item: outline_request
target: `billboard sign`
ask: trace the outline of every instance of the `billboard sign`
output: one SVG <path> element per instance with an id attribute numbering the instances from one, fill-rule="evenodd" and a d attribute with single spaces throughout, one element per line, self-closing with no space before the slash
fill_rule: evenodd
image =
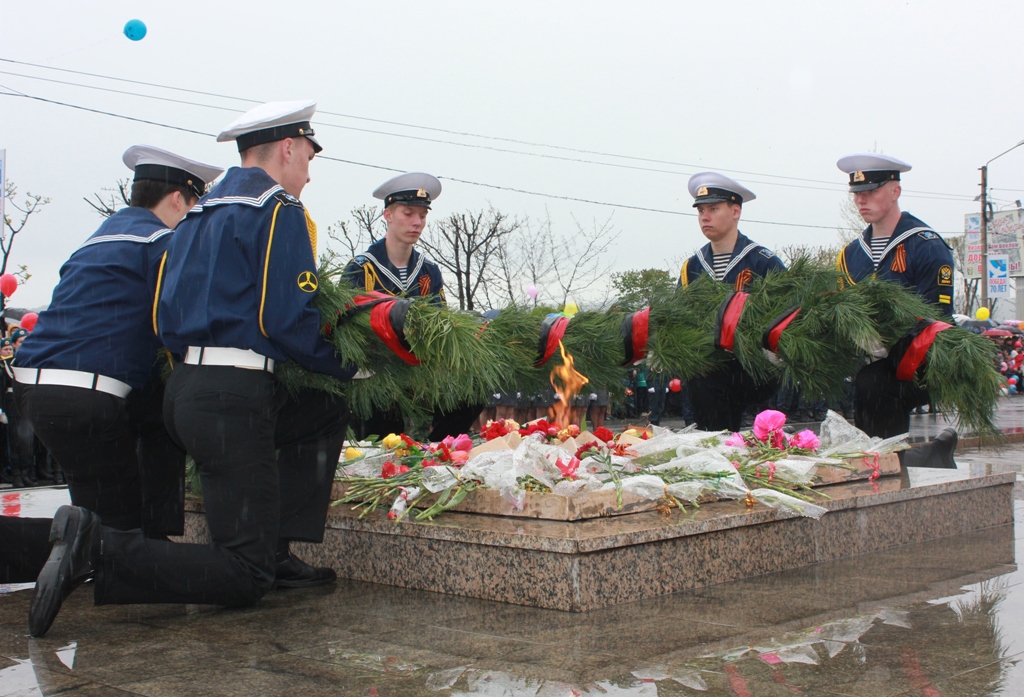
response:
<path id="1" fill-rule="evenodd" d="M 1007 270 L 1009 277 L 1024 277 L 1024 269 L 1022 265 L 1024 242 L 1024 210 L 1012 210 L 994 213 L 987 226 L 988 250 L 989 257 L 1002 255 L 1008 257 Z M 965 252 L 967 256 L 964 265 L 964 275 L 969 279 L 982 277 L 982 265 L 980 222 L 980 213 L 965 215 Z"/>
<path id="2" fill-rule="evenodd" d="M 988 294 L 989 298 L 1008 298 L 1011 296 L 1009 284 L 1009 257 L 1006 255 L 990 255 L 988 258 Z"/>

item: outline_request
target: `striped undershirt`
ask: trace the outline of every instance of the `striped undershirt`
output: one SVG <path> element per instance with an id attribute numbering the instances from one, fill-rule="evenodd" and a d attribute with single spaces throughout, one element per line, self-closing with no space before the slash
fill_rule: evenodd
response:
<path id="1" fill-rule="evenodd" d="M 877 267 L 880 263 L 885 249 L 889 243 L 891 237 L 878 238 L 873 237 L 870 243 L 872 262 Z"/>
<path id="2" fill-rule="evenodd" d="M 397 267 L 398 274 L 401 282 L 405 285 L 408 275 L 408 266 L 404 266 L 402 267 Z"/>
<path id="3" fill-rule="evenodd" d="M 730 251 L 729 253 L 717 254 L 712 254 L 712 266 L 715 279 L 719 281 L 723 280 L 726 272 L 726 268 L 731 260 L 732 254 Z"/>

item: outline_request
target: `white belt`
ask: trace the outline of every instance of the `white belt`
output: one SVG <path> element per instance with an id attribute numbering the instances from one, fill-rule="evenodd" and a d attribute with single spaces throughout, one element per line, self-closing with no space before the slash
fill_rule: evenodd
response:
<path id="1" fill-rule="evenodd" d="M 275 361 L 250 350 L 222 347 L 196 347 L 190 346 L 187 350 L 184 362 L 191 365 L 225 366 L 248 369 L 265 370 L 273 373 Z"/>
<path id="2" fill-rule="evenodd" d="M 118 380 L 94 373 L 60 369 L 39 369 L 20 367 L 13 367 L 15 378 L 20 383 L 28 385 L 55 385 L 75 387 L 100 391 L 121 398 L 126 398 L 132 388 L 127 384 Z"/>

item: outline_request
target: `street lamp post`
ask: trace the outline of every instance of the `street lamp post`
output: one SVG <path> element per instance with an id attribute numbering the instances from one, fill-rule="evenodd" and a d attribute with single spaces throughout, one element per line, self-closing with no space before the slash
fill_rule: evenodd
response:
<path id="1" fill-rule="evenodd" d="M 987 225 L 988 214 L 987 207 L 987 168 L 990 163 L 1024 144 L 1024 139 L 1015 145 L 992 158 L 981 167 L 981 193 L 980 197 L 981 207 L 980 230 L 980 241 L 982 261 L 982 270 L 980 279 L 981 289 L 980 306 L 988 308 L 988 272 Z"/>

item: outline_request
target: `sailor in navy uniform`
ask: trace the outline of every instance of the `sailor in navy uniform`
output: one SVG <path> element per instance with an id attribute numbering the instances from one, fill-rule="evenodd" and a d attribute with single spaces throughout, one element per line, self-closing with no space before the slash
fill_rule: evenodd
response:
<path id="1" fill-rule="evenodd" d="M 111 216 L 76 250 L 62 268 L 51 302 L 14 358 L 15 394 L 23 416 L 66 474 L 72 502 L 101 516 L 104 524 L 118 530 L 142 529 L 146 535 L 157 538 L 184 533 L 184 451 L 173 444 L 163 425 L 158 361 L 164 353 L 152 318 L 160 263 L 175 226 L 223 170 L 150 146 L 136 145 L 124 152 L 123 161 L 134 173 L 130 205 Z M 32 541 L 26 536 L 23 547 L 43 547 L 43 560 L 50 549 L 48 534 Z"/>
<path id="2" fill-rule="evenodd" d="M 91 567 L 95 572 L 96 604 L 193 603 L 238 606 L 255 604 L 270 588 L 307 586 L 333 582 L 335 572 L 306 565 L 289 552 L 290 540 L 322 542 L 331 486 L 347 424 L 345 402 L 318 391 L 303 391 L 294 399 L 273 376 L 275 362 L 292 359 L 307 369 L 346 379 L 352 375 L 321 334 L 319 314 L 312 304 L 318 289 L 315 258 L 316 228 L 298 197 L 309 180 L 310 161 L 321 148 L 308 121 L 316 110 L 314 101 L 261 104 L 240 117 L 218 136 L 218 141 L 237 141 L 243 166 L 230 169 L 219 185 L 199 201 L 175 230 L 161 266 L 155 322 L 166 348 L 185 359 L 171 372 L 163 405 L 169 433 L 194 458 L 200 475 L 211 544 L 180 544 L 145 539 L 142 535 L 102 526 L 84 509 L 63 506 L 58 512 L 76 521 L 75 532 L 63 535 L 37 582 L 37 593 L 30 609 L 30 629 L 35 637 L 46 631 L 72 584 L 65 579 Z"/>
<path id="3" fill-rule="evenodd" d="M 756 199 L 753 192 L 730 178 L 715 172 L 702 172 L 693 175 L 688 182 L 688 189 L 693 198 L 701 229 L 709 242 L 682 264 L 678 286 L 685 287 L 704 274 L 732 286 L 738 291 L 743 291 L 755 277 L 762 277 L 771 272 L 785 270 L 785 266 L 772 251 L 754 242 L 738 231 L 738 226 L 744 204 Z M 773 381 L 759 384 L 743 370 L 738 361 L 731 357 L 724 367 L 708 375 L 695 378 L 688 383 L 695 421 L 701 430 L 740 430 L 744 412 L 747 408 L 766 401 L 777 391 L 779 384 Z"/>
<path id="4" fill-rule="evenodd" d="M 402 297 L 415 296 L 428 297 L 432 303 L 445 304 L 445 296 L 440 267 L 414 247 L 424 230 L 431 205 L 441 194 L 442 183 L 432 175 L 420 172 L 410 172 L 392 178 L 377 187 L 372 196 L 384 202 L 383 217 L 388 225 L 385 237 L 371 245 L 367 250 L 349 262 L 344 273 L 348 281 L 356 287 Z M 429 439 L 435 441 L 467 431 L 487 404 L 462 405 L 450 412 L 435 413 Z M 402 433 L 405 429 L 404 418 L 397 410 L 382 412 L 376 411 L 367 419 L 355 425 L 358 436 L 363 437 L 373 434 L 384 436 L 390 433 Z"/>
<path id="5" fill-rule="evenodd" d="M 351 284 L 367 291 L 376 291 L 402 297 L 415 296 L 430 297 L 432 302 L 442 305 L 445 301 L 442 275 L 438 265 L 414 247 L 425 229 L 427 214 L 431 209 L 431 203 L 440 196 L 442 188 L 440 181 L 430 174 L 414 172 L 393 177 L 373 191 L 374 197 L 385 202 L 383 216 L 388 226 L 385 237 L 371 245 L 367 250 L 349 262 L 344 273 Z"/>
<path id="6" fill-rule="evenodd" d="M 936 232 L 920 220 L 899 208 L 900 175 L 910 170 L 911 165 L 893 157 L 872 153 L 860 153 L 843 157 L 837 163 L 838 168 L 849 175 L 849 186 L 859 213 L 868 225 L 861 236 L 849 243 L 837 256 L 837 267 L 847 282 L 854 284 L 872 275 L 899 283 L 915 292 L 948 316 L 952 314 L 953 286 L 953 261 L 950 247 Z M 911 409 L 928 403 L 928 391 L 912 382 L 896 380 L 896 362 L 887 357 L 863 367 L 855 378 L 855 424 L 871 436 L 889 437 L 908 432 Z"/>
<path id="7" fill-rule="evenodd" d="M 736 290 L 743 290 L 755 276 L 762 277 L 772 271 L 784 271 L 785 265 L 772 251 L 746 237 L 737 229 L 743 205 L 755 199 L 755 194 L 730 178 L 714 172 L 703 172 L 692 175 L 688 183 L 689 192 L 695 199 L 693 207 L 697 209 L 701 230 L 710 241 L 685 261 L 680 271 L 679 286 L 687 286 L 703 274 L 734 286 Z"/>

